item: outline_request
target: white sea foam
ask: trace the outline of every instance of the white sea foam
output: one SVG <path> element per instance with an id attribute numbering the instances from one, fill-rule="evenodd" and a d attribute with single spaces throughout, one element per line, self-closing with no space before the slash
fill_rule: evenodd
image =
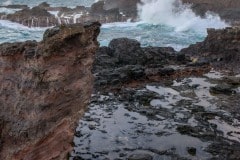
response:
<path id="1" fill-rule="evenodd" d="M 11 5 L 12 3 L 12 1 L 10 0 L 8 0 L 4 2 L 3 1 L 2 5 L 7 6 L 7 5 Z"/>
<path id="2" fill-rule="evenodd" d="M 21 30 L 25 30 L 38 31 L 42 31 L 47 29 L 47 27 L 38 27 L 30 28 L 25 26 L 18 23 L 11 22 L 7 20 L 0 20 L 0 27 L 9 28 L 7 29 Z"/>
<path id="3" fill-rule="evenodd" d="M 145 22 L 114 22 L 112 23 L 107 23 L 102 25 L 102 28 L 116 28 L 116 27 L 120 28 L 131 27 L 135 27 L 139 25 L 139 24 L 143 24 Z"/>
<path id="4" fill-rule="evenodd" d="M 56 17 L 58 17 L 58 15 L 59 11 L 48 11 L 48 12 Z"/>
<path id="5" fill-rule="evenodd" d="M 218 15 L 214 15 L 209 13 L 207 13 L 206 18 L 202 18 L 198 16 L 196 16 L 194 12 L 191 10 L 189 5 L 184 5 L 178 0 L 142 0 L 143 4 L 139 4 L 138 7 L 139 16 L 141 20 L 147 23 L 154 24 L 156 25 L 161 24 L 173 27 L 175 28 L 175 31 L 186 31 L 191 29 L 195 30 L 199 32 L 206 32 L 206 28 L 223 28 L 227 26 L 229 26 L 223 21 L 222 21 Z"/>
<path id="6" fill-rule="evenodd" d="M 14 12 L 21 10 L 19 9 L 13 9 L 2 7 L 0 9 L 0 13 L 11 14 L 16 13 Z"/>

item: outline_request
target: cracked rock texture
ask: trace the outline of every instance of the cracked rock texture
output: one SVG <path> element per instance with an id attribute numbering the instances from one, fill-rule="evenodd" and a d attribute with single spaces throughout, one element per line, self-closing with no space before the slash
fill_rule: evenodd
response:
<path id="1" fill-rule="evenodd" d="M 94 21 L 93 23 L 85 24 L 64 25 L 50 29 L 45 32 L 43 41 L 38 43 L 34 41 L 30 41 L 18 43 L 5 43 L 0 45 L 0 140 L 0 159 L 9 160 L 40 160 L 65 159 L 72 148 L 73 137 L 76 124 L 83 113 L 89 101 L 92 90 L 93 82 L 93 78 L 91 70 L 95 52 L 99 45 L 97 41 L 97 37 L 100 31 L 100 24 Z"/>

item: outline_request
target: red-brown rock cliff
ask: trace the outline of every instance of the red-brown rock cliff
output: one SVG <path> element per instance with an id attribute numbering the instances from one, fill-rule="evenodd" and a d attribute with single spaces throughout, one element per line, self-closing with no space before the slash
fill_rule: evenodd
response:
<path id="1" fill-rule="evenodd" d="M 39 160 L 66 159 L 68 154 L 72 149 L 72 143 L 75 126 L 87 105 L 91 95 L 93 79 L 91 71 L 94 54 L 98 46 L 97 37 L 99 33 L 100 24 L 98 22 L 84 25 L 80 24 L 56 27 L 45 32 L 43 41 L 39 43 L 32 41 L 17 43 L 7 43 L 0 45 L 0 141 L 0 159 L 9 160 Z"/>

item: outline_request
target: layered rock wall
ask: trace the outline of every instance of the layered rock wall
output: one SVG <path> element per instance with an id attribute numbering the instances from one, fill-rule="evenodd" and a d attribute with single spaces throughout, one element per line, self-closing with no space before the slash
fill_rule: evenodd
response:
<path id="1" fill-rule="evenodd" d="M 97 37 L 99 33 L 100 23 L 92 23 L 90 24 L 77 24 L 69 26 L 62 26 L 53 28 L 45 32 L 43 41 L 39 43 L 32 41 L 17 43 L 6 43 L 0 45 L 0 141 L 0 159 L 9 160 L 35 160 L 66 159 L 67 155 L 72 149 L 72 143 L 75 126 L 86 107 L 89 101 L 92 90 L 93 80 L 91 70 L 95 51 L 98 47 Z"/>

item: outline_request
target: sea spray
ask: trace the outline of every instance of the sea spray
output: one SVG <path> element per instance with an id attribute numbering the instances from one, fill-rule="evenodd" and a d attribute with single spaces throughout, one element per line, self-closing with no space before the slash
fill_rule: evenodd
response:
<path id="1" fill-rule="evenodd" d="M 9 21 L 4 20 L 0 20 L 0 35 L 2 35 L 0 38 L 0 44 L 6 42 L 16 42 L 30 40 L 35 40 L 39 41 L 42 40 L 42 36 L 46 28 L 40 28 L 36 27 L 32 28 L 29 28 L 20 24 L 11 22 Z"/>
<path id="2" fill-rule="evenodd" d="M 100 36 L 98 37 L 99 43 L 100 41 L 101 46 L 107 46 L 110 41 L 115 38 L 125 37 L 133 39 L 140 41 L 143 47 L 150 46 L 168 47 L 170 46 L 174 48 L 176 50 L 180 50 L 185 47 L 189 46 L 191 44 L 202 41 L 205 38 L 206 34 L 196 32 L 195 30 L 190 30 L 182 32 L 176 32 L 174 27 L 172 27 L 165 25 L 156 25 L 140 22 L 131 23 L 129 22 L 122 23 L 118 22 L 120 23 L 103 24 L 101 30 Z"/>
<path id="3" fill-rule="evenodd" d="M 135 39 L 141 42 L 142 46 L 158 46 L 162 47 L 169 46 L 174 47 L 174 49 L 179 50 L 189 45 L 203 40 L 206 36 L 206 28 L 210 27 L 221 28 L 226 26 L 226 24 L 220 20 L 221 19 L 217 16 L 209 14 L 206 16 L 209 18 L 202 19 L 196 16 L 192 11 L 188 5 L 182 5 L 179 1 L 171 0 L 144 0 L 144 4 L 139 6 L 139 17 L 141 17 L 141 21 L 133 23 L 129 22 L 121 22 L 108 24 L 104 24 L 101 29 L 101 33 L 98 39 L 102 46 L 106 46 L 111 40 L 115 38 L 126 37 L 130 38 Z M 34 28 L 30 29 L 18 24 L 0 20 L 0 35 L 8 34 L 8 36 L 4 36 L 0 37 L 0 44 L 4 42 L 12 42 L 30 40 L 36 40 L 40 41 L 42 39 L 42 35 L 45 29 L 43 28 Z M 77 0 L 65 1 L 61 0 L 57 1 L 53 0 L 48 0 L 48 4 L 49 3 L 54 6 L 58 6 L 72 4 L 70 5 L 85 4 L 85 2 L 91 3 L 96 0 Z M 12 0 L 13 4 L 27 4 L 27 0 Z M 51 11 L 50 13 L 56 16 L 61 23 L 60 16 L 57 11 Z M 33 6 L 45 0 L 36 1 L 30 0 L 32 2 L 27 5 Z M 77 22 L 77 18 L 81 15 L 74 14 L 71 16 L 75 18 L 74 22 Z"/>
<path id="4" fill-rule="evenodd" d="M 19 9 L 15 9 L 2 7 L 0 9 L 0 13 L 11 14 L 16 13 L 14 12 L 21 10 Z"/>
<path id="5" fill-rule="evenodd" d="M 223 28 L 227 26 L 229 26 L 223 21 L 222 21 L 218 15 L 207 13 L 206 17 L 204 18 L 195 15 L 195 14 L 191 9 L 189 5 L 185 5 L 180 2 L 182 1 L 176 0 L 142 0 L 142 4 L 138 4 L 138 11 L 140 19 L 145 22 L 148 23 L 156 25 L 163 24 L 161 25 L 166 25 L 172 27 L 174 27 L 176 32 L 191 30 L 195 30 L 198 32 L 206 32 L 206 28 Z"/>
<path id="6" fill-rule="evenodd" d="M 12 1 L 10 0 L 8 0 L 2 3 L 3 6 L 11 5 L 12 3 Z"/>
<path id="7" fill-rule="evenodd" d="M 11 4 L 28 5 L 29 7 L 33 7 L 38 5 L 43 2 L 47 2 L 48 3 L 53 7 L 64 7 L 75 8 L 77 6 L 85 6 L 89 7 L 96 1 L 94 0 L 0 0 L 0 5 L 7 5 Z"/>

